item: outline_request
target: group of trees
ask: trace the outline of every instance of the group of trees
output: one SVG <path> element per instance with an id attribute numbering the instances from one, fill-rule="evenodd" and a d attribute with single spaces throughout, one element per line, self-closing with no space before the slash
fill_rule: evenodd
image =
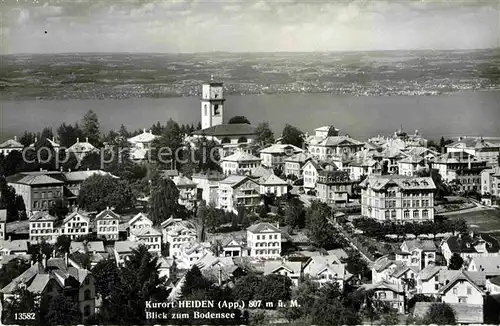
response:
<path id="1" fill-rule="evenodd" d="M 457 220 L 437 219 L 433 222 L 411 223 L 399 223 L 392 221 L 388 221 L 381 223 L 372 219 L 366 218 L 359 218 L 352 222 L 355 228 L 362 230 L 366 236 L 382 240 L 382 239 L 386 239 L 386 235 L 394 235 L 403 236 L 407 234 L 421 235 L 422 234 L 431 234 L 435 235 L 439 233 L 456 232 L 463 233 L 467 233 L 467 225 L 464 219 Z"/>
<path id="2" fill-rule="evenodd" d="M 19 220 L 24 220 L 27 218 L 26 213 L 26 209 L 24 201 L 21 195 L 18 195 L 13 187 L 8 185 L 6 179 L 2 176 L 0 176 L 0 209 L 6 209 L 7 217 L 7 222 Z"/>

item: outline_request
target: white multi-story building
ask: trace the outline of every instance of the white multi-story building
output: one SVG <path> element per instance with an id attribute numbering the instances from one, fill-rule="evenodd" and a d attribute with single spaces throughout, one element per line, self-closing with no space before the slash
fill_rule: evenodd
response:
<path id="1" fill-rule="evenodd" d="M 290 176 L 292 175 L 298 178 L 302 177 L 302 169 L 306 162 L 311 158 L 308 154 L 304 153 L 300 153 L 284 159 L 284 172 L 285 176 Z"/>
<path id="2" fill-rule="evenodd" d="M 407 240 L 402 243 L 398 252 L 396 252 L 396 261 L 402 261 L 406 266 L 414 267 L 418 270 L 423 269 L 431 264 L 434 264 L 436 260 L 436 254 L 437 248 L 433 240 L 422 240 L 417 239 L 413 240 Z"/>
<path id="3" fill-rule="evenodd" d="M 488 165 L 493 166 L 497 166 L 500 153 L 500 138 L 496 137 L 459 137 L 456 141 L 446 146 L 446 150 L 448 153 L 457 152 L 465 152 L 470 154 L 476 157 L 481 161 L 486 161 Z"/>
<path id="4" fill-rule="evenodd" d="M 352 182 L 350 181 L 348 173 L 344 171 L 320 171 L 317 179 L 316 186 L 316 193 L 319 200 L 325 203 L 334 204 L 347 203 L 349 198 L 349 194 L 352 194 Z"/>
<path id="5" fill-rule="evenodd" d="M 236 212 L 239 205 L 243 206 L 250 209 L 257 207 L 260 203 L 261 199 L 259 184 L 255 181 L 247 176 L 241 176 L 233 175 L 219 182 L 219 195 L 218 204 L 219 208 L 229 211 Z"/>
<path id="6" fill-rule="evenodd" d="M 29 229 L 30 241 L 35 243 L 39 241 L 44 240 L 50 242 L 54 241 L 55 231 L 55 224 L 58 219 L 47 212 L 43 211 L 41 212 L 37 212 L 32 215 L 29 220 Z"/>
<path id="7" fill-rule="evenodd" d="M 64 219 L 60 228 L 59 235 L 66 235 L 72 240 L 76 239 L 82 236 L 90 234 L 90 218 L 79 213 L 75 211 L 71 213 Z"/>
<path id="8" fill-rule="evenodd" d="M 193 182 L 195 182 L 197 186 L 197 192 L 200 191 L 201 193 L 201 199 L 206 202 L 204 203 L 211 204 L 211 203 L 218 207 L 218 190 L 220 181 L 226 178 L 226 176 L 217 172 L 216 173 L 194 174 L 192 177 Z"/>
<path id="9" fill-rule="evenodd" d="M 152 227 L 148 226 L 149 227 L 143 227 L 135 229 L 131 229 L 129 239 L 132 241 L 139 241 L 143 243 L 147 246 L 149 252 L 160 257 L 161 253 L 162 233 L 158 231 Z"/>
<path id="10" fill-rule="evenodd" d="M 304 153 L 304 150 L 292 145 L 286 144 L 274 144 L 265 148 L 260 151 L 260 156 L 261 160 L 263 166 L 274 168 L 283 167 L 286 159 L 300 153 Z"/>
<path id="11" fill-rule="evenodd" d="M 434 194 L 436 187 L 431 177 L 417 178 L 419 177 L 391 176 L 390 175 L 378 176 L 372 175 L 359 184 L 362 189 L 362 215 L 380 221 L 390 220 L 407 222 L 434 221 Z"/>
<path id="12" fill-rule="evenodd" d="M 459 303 L 466 304 L 483 305 L 485 293 L 481 287 L 477 285 L 475 281 L 469 276 L 468 272 L 460 271 L 455 277 L 448 282 L 440 289 L 439 294 L 443 303 L 454 304 Z"/>
<path id="13" fill-rule="evenodd" d="M 240 150 L 237 150 L 235 153 L 226 157 L 222 158 L 221 163 L 222 169 L 224 174 L 229 175 L 233 175 L 249 173 L 253 169 L 261 165 L 261 159 L 255 156 Z"/>
<path id="14" fill-rule="evenodd" d="M 500 247 L 498 241 L 489 234 L 475 234 L 472 232 L 469 234 L 460 234 L 449 237 L 442 242 L 441 249 L 442 254 L 448 265 L 453 254 L 459 254 L 467 265 L 474 257 L 492 257 L 499 256 Z"/>
<path id="15" fill-rule="evenodd" d="M 440 284 L 439 275 L 441 270 L 447 270 L 447 266 L 439 266 L 431 264 L 422 269 L 419 273 L 416 278 L 416 285 L 417 293 L 427 295 L 437 296 L 440 288 Z"/>
<path id="16" fill-rule="evenodd" d="M 96 222 L 97 236 L 102 237 L 108 240 L 118 240 L 119 236 L 119 226 L 121 219 L 120 215 L 117 214 L 108 208 L 100 213 L 96 217 Z"/>
<path id="17" fill-rule="evenodd" d="M 169 248 L 168 253 L 169 258 L 175 257 L 179 257 L 181 253 L 181 249 L 184 244 L 196 241 L 198 237 L 196 228 L 191 222 L 176 218 L 169 218 L 161 224 L 163 236 L 163 242 L 168 244 Z"/>
<path id="18" fill-rule="evenodd" d="M 362 177 L 371 175 L 376 174 L 380 174 L 380 165 L 377 161 L 367 158 L 369 159 L 346 162 L 343 165 L 342 170 L 348 173 L 351 180 L 356 181 L 361 180 Z"/>
<path id="19" fill-rule="evenodd" d="M 454 183 L 459 191 L 468 191 L 475 190 L 480 191 L 481 181 L 481 172 L 487 168 L 487 162 L 479 159 L 471 154 L 464 152 L 450 152 L 437 157 L 432 163 L 432 168 L 438 170 L 444 182 L 450 183 Z"/>
<path id="20" fill-rule="evenodd" d="M 315 189 L 319 174 L 322 171 L 333 171 L 338 169 L 336 165 L 332 163 L 323 162 L 319 163 L 312 159 L 307 161 L 304 165 L 302 169 L 302 174 L 304 183 L 303 186 L 306 189 L 311 190 Z"/>
<path id="21" fill-rule="evenodd" d="M 281 258 L 281 233 L 280 228 L 269 223 L 258 223 L 247 228 L 247 245 L 250 251 L 250 256 L 255 258 L 272 259 Z"/>
<path id="22" fill-rule="evenodd" d="M 491 195 L 495 198 L 500 198 L 500 167 L 496 167 L 494 168 L 486 169 L 481 172 L 481 195 L 487 195 L 487 194 Z"/>
<path id="23" fill-rule="evenodd" d="M 330 137 L 322 138 L 317 137 L 310 140 L 308 144 L 308 151 L 310 155 L 319 160 L 327 160 L 332 159 L 335 157 L 345 157 L 346 159 L 352 157 L 356 152 L 361 151 L 364 147 L 364 143 L 360 141 L 353 139 L 348 136 L 328 136 Z"/>

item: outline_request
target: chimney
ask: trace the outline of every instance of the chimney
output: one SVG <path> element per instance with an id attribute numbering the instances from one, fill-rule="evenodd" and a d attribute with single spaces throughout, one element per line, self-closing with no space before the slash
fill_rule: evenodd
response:
<path id="1" fill-rule="evenodd" d="M 468 160 L 468 169 L 471 169 L 471 156 L 469 153 Z"/>
<path id="2" fill-rule="evenodd" d="M 80 141 L 78 137 L 77 136 L 77 141 L 75 142 L 79 143 Z"/>
<path id="3" fill-rule="evenodd" d="M 280 227 L 279 222 L 277 222 L 276 225 L 276 226 L 279 230 Z"/>
<path id="4" fill-rule="evenodd" d="M 65 264 L 67 269 L 69 266 L 68 262 L 69 263 L 68 253 L 65 253 Z"/>
<path id="5" fill-rule="evenodd" d="M 146 133 L 146 128 L 143 128 L 143 133 Z"/>
<path id="6" fill-rule="evenodd" d="M 110 207 L 108 205 L 106 209 L 107 210 L 109 211 Z"/>
<path id="7" fill-rule="evenodd" d="M 14 141 L 17 141 L 17 136 L 14 136 Z"/>
<path id="8" fill-rule="evenodd" d="M 55 137 L 53 135 L 52 140 L 54 143 L 55 141 Z"/>
<path id="9" fill-rule="evenodd" d="M 44 254 L 42 257 L 42 265 L 44 269 L 45 270 L 47 266 L 47 256 Z"/>
<path id="10" fill-rule="evenodd" d="M 88 144 L 88 137 L 86 137 L 86 141 Z"/>

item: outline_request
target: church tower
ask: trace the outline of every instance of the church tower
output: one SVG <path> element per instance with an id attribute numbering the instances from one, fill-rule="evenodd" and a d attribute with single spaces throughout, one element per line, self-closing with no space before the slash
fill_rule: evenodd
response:
<path id="1" fill-rule="evenodd" d="M 211 81 L 203 84 L 202 86 L 201 109 L 201 119 L 202 129 L 205 129 L 214 126 L 223 124 L 223 108 L 225 100 L 223 94 L 223 82 L 214 82 L 212 75 Z"/>

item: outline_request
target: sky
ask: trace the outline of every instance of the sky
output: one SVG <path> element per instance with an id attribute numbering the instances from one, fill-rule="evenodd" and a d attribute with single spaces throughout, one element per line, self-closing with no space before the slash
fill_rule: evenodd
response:
<path id="1" fill-rule="evenodd" d="M 355 51 L 433 49 L 471 49 L 500 47 L 500 0 L 359 0 L 260 0 L 157 0 L 0 0 L 0 53 L 135 52 L 162 53 L 184 53 L 222 51 L 233 52 L 263 52 L 286 51 L 299 52 L 322 51 Z"/>

